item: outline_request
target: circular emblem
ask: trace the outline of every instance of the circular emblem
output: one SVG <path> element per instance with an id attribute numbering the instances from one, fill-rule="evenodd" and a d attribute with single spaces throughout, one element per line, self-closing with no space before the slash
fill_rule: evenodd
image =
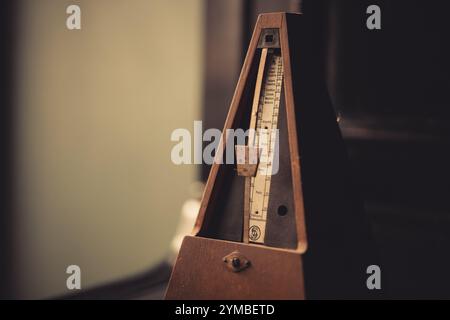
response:
<path id="1" fill-rule="evenodd" d="M 259 227 L 255 225 L 254 225 L 250 227 L 249 232 L 249 236 L 250 240 L 255 241 L 259 239 L 261 235 L 261 231 Z"/>

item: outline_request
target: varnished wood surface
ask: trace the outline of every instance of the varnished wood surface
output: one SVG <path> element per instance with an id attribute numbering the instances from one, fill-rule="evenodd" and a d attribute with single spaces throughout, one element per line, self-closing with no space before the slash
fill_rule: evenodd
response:
<path id="1" fill-rule="evenodd" d="M 266 248 L 259 245 L 246 244 L 198 237 L 186 236 L 171 277 L 169 290 L 166 295 L 166 299 L 186 299 L 190 300 L 203 299 L 225 299 L 229 300 L 238 299 L 304 299 L 301 256 L 297 253 L 284 250 Z M 251 262 L 250 266 L 241 272 L 233 272 L 228 269 L 222 258 L 237 250 Z"/>

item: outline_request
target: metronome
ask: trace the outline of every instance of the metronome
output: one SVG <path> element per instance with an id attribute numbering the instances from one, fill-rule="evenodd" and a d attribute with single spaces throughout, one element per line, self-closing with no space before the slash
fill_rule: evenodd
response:
<path id="1" fill-rule="evenodd" d="M 202 199 L 198 216 L 192 235 L 185 237 L 172 273 L 165 299 L 294 299 L 315 298 L 359 298 L 367 296 L 366 275 L 365 270 L 372 261 L 372 250 L 367 224 L 364 217 L 361 203 L 354 196 L 347 157 L 335 114 L 327 93 L 323 73 L 323 52 L 319 52 L 315 40 L 305 17 L 300 14 L 282 13 L 268 13 L 259 16 L 256 25 L 226 120 L 220 144 L 221 148 L 215 158 L 221 158 L 225 147 L 231 144 L 235 151 L 236 161 L 232 163 L 217 161 L 213 163 Z M 224 133 L 229 129 L 249 131 L 244 144 L 238 144 Z"/>

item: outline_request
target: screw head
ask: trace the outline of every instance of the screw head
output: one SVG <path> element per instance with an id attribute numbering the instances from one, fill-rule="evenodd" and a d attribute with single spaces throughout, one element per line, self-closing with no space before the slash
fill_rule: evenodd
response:
<path id="1" fill-rule="evenodd" d="M 240 259 L 236 257 L 235 256 L 232 260 L 232 266 L 235 268 L 239 268 L 240 266 Z"/>

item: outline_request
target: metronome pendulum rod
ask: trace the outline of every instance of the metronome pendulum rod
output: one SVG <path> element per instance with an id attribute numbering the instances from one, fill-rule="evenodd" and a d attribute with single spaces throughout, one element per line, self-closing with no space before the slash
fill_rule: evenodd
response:
<path id="1" fill-rule="evenodd" d="M 256 129 L 256 125 L 260 100 L 262 86 L 264 75 L 265 68 L 267 60 L 268 52 L 268 48 L 263 48 L 262 51 L 258 70 L 256 82 L 254 95 L 253 100 L 251 114 L 249 129 Z M 255 146 L 254 136 L 255 130 L 250 130 L 249 134 L 248 145 L 251 146 Z"/>
<path id="2" fill-rule="evenodd" d="M 243 241 L 246 243 L 250 242 L 257 243 L 264 243 L 267 220 L 267 215 L 270 192 L 270 187 L 276 139 L 276 132 L 278 120 L 281 90 L 283 78 L 283 69 L 281 55 L 272 49 L 264 48 L 263 47 L 260 60 L 256 82 L 251 114 L 249 129 L 248 150 L 247 149 L 249 159 L 252 152 L 255 152 L 259 161 L 255 176 L 251 177 L 246 177 L 245 181 L 244 220 Z"/>

